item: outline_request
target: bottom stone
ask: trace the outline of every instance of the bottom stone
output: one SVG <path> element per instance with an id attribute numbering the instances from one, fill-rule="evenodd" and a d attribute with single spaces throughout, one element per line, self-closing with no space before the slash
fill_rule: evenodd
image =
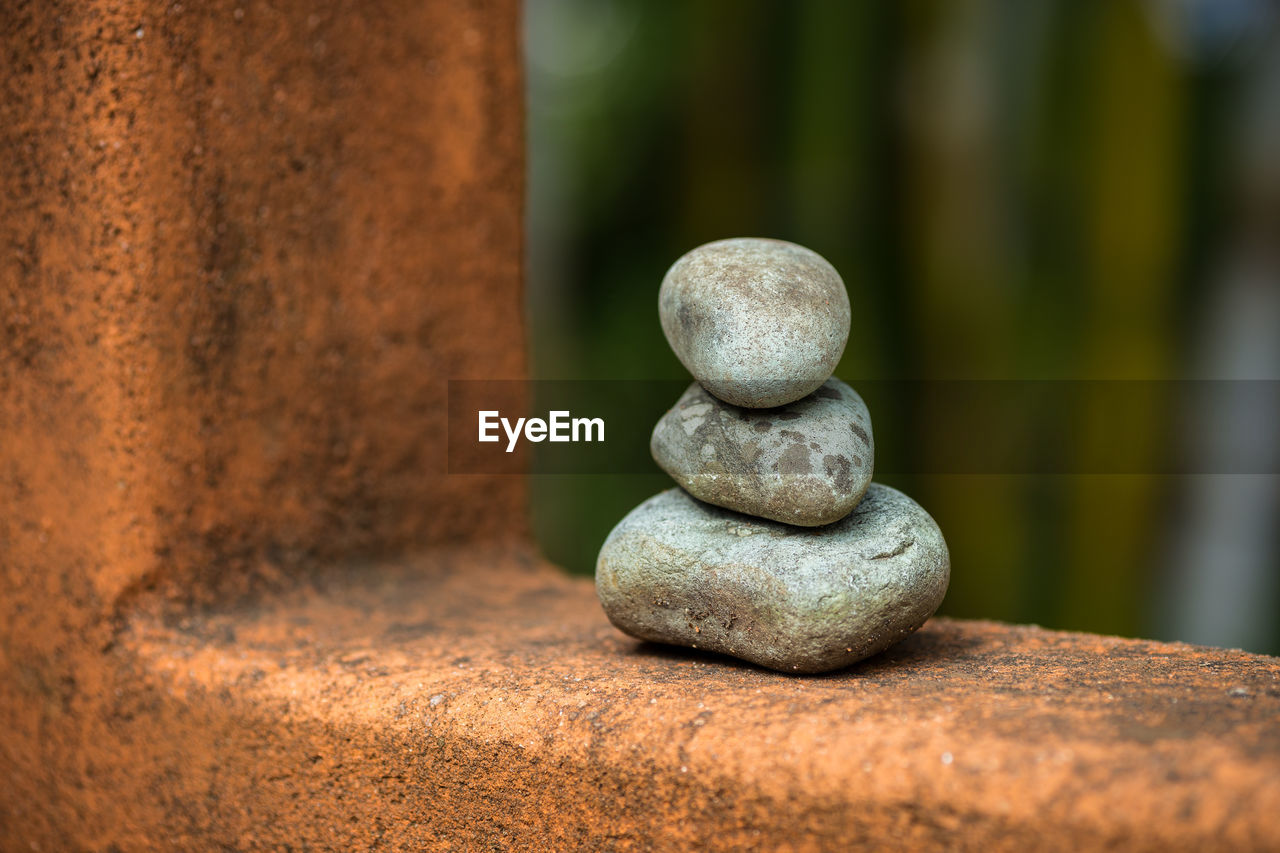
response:
<path id="1" fill-rule="evenodd" d="M 720 652 L 785 672 L 815 673 L 841 668 L 887 648 L 920 627 L 938 609 L 949 582 L 949 554 L 937 524 L 918 504 L 894 489 L 873 483 L 855 510 L 839 522 L 821 528 L 799 528 L 730 511 L 697 501 L 679 488 L 662 492 L 634 509 L 612 531 L 600 551 L 596 571 L 596 593 L 614 626 L 636 638 Z"/>

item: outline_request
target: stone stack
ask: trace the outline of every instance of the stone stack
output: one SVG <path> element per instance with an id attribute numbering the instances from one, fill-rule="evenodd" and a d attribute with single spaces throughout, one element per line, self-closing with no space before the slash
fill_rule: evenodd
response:
<path id="1" fill-rule="evenodd" d="M 778 240 L 732 239 L 706 244 L 684 255 L 670 268 L 661 286 L 659 309 L 663 330 L 673 350 L 697 380 L 656 425 L 650 446 L 655 460 L 681 487 L 662 492 L 633 510 L 610 532 L 597 561 L 595 588 L 612 624 L 636 638 L 724 653 L 782 671 L 814 673 L 840 668 L 883 650 L 920 627 L 940 605 L 949 581 L 949 554 L 937 524 L 918 504 L 894 489 L 871 483 L 874 452 L 870 414 L 857 392 L 831 376 L 847 342 L 851 309 L 842 279 L 826 260 L 804 247 Z"/>

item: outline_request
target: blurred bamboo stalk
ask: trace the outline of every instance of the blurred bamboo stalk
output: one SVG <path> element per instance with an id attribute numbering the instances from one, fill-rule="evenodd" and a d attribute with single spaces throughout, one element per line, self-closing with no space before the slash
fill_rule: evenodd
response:
<path id="1" fill-rule="evenodd" d="M 1224 219 L 1231 226 L 1213 246 L 1206 277 L 1213 285 L 1204 291 L 1193 331 L 1192 372 L 1198 377 L 1217 380 L 1280 380 L 1280 205 L 1280 167 L 1274 154 L 1280 147 L 1280 35 L 1273 27 L 1257 48 L 1263 61 L 1253 63 L 1239 86 L 1242 94 L 1224 123 L 1235 167 L 1221 177 L 1228 211 Z M 1274 616 L 1280 609 L 1280 475 L 1253 474 L 1186 477 L 1178 481 L 1182 493 L 1166 526 L 1165 571 L 1157 588 L 1159 609 L 1153 627 L 1162 636 L 1190 642 L 1280 653 L 1280 628 Z M 1259 393 L 1246 381 L 1224 393 L 1199 394 L 1181 402 L 1187 453 L 1198 459 L 1212 458 L 1227 450 L 1259 461 L 1275 459 L 1280 450 L 1280 409 L 1274 394 Z M 1265 15 L 1261 4 L 1252 11 Z"/>
<path id="2" fill-rule="evenodd" d="M 1161 46 L 1138 2 L 1103 3 L 1098 17 L 1091 78 L 1084 252 L 1087 259 L 1085 325 L 1090 331 L 1080 360 L 1084 376 L 1102 379 L 1160 379 L 1174 374 L 1172 338 L 1182 223 L 1185 85 L 1174 58 Z M 1086 630 L 1134 634 L 1142 623 L 1145 584 L 1151 572 L 1158 504 L 1163 498 L 1160 479 L 1149 475 L 1075 478 L 1067 516 L 1068 568 L 1059 617 L 1062 623 Z M 1154 470 L 1166 448 L 1161 445 L 1168 406 L 1131 405 L 1118 412 L 1097 406 L 1080 410 L 1075 426 L 1082 457 L 1109 450 L 1116 439 L 1112 420 L 1121 417 L 1149 440 L 1121 451 L 1140 470 Z"/>
<path id="3" fill-rule="evenodd" d="M 917 2 L 906 5 L 903 19 L 904 63 L 899 70 L 900 117 L 903 124 L 905 186 L 901 244 L 911 248 L 904 261 L 910 336 L 908 344 L 918 355 L 921 374 L 929 378 L 974 379 L 1007 378 L 1017 335 L 1009 232 L 1001 228 L 1007 197 L 991 189 L 1000 185 L 998 160 L 1002 140 L 995 138 L 991 116 L 999 108 L 995 84 L 999 9 L 995 3 L 966 0 L 955 3 Z M 1023 568 L 1036 558 L 1020 480 L 1015 478 L 938 476 L 925 478 L 917 494 L 946 530 L 955 569 L 946 610 L 961 613 L 985 612 L 1002 619 L 1024 611 L 1032 579 Z M 930 453 L 929 443 L 946 441 L 948 411 L 918 410 L 911 438 L 923 453 Z"/>

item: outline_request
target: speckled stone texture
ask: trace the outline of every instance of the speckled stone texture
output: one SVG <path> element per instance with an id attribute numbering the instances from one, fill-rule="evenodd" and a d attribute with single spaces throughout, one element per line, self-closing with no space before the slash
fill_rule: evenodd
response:
<path id="1" fill-rule="evenodd" d="M 445 476 L 446 380 L 524 375 L 520 288 L 524 142 L 516 1 L 456 3 L 382 0 L 317 3 L 214 0 L 5 0 L 0 16 L 0 849 L 109 850 L 126 826 L 160 827 L 170 809 L 207 815 L 205 796 L 175 801 L 148 792 L 115 790 L 115 773 L 149 774 L 148 756 L 172 748 L 184 729 L 166 727 L 155 704 L 130 712 L 154 725 L 131 728 L 117 715 L 115 690 L 133 691 L 113 640 L 133 609 L 160 597 L 180 607 L 306 582 L 318 566 L 360 562 L 465 539 L 518 540 L 525 536 L 525 492 L 520 478 Z M 192 762 L 222 760 L 230 773 L 250 772 L 251 755 L 208 753 Z M 212 842 L 171 845 L 160 834 L 123 848 L 209 849 Z"/>
<path id="2" fill-rule="evenodd" d="M 939 617 L 880 655 L 830 675 L 793 678 L 717 655 L 635 641 L 606 623 L 589 583 L 511 555 L 473 548 L 366 567 L 238 606 L 189 614 L 180 620 L 136 617 L 118 634 L 117 653 L 134 663 L 111 707 L 119 728 L 134 735 L 125 765 L 85 768 L 83 777 L 106 787 L 121 816 L 139 817 L 112 833 L 85 833 L 81 815 L 43 836 L 42 849 L 120 849 L 763 850 L 1159 851 L 1280 850 L 1280 658 Z"/>
<path id="3" fill-rule="evenodd" d="M 681 486 L 700 500 L 748 514 L 800 526 L 826 525 L 845 517 L 857 504 L 873 478 L 874 446 L 870 415 L 860 396 L 844 382 L 831 378 L 811 394 L 786 406 L 769 409 L 751 409 L 725 404 L 695 382 L 654 427 L 650 448 L 655 461 Z"/>
<path id="4" fill-rule="evenodd" d="M 850 307 L 844 283 L 834 268 L 822 257 L 808 249 L 785 241 L 755 238 L 736 238 L 705 244 L 683 255 L 666 273 L 659 293 L 659 315 L 665 336 L 681 362 L 708 391 L 730 404 L 755 408 L 782 406 L 811 393 L 832 375 L 847 342 L 850 325 Z"/>
<path id="5" fill-rule="evenodd" d="M 948 588 L 949 554 L 935 522 L 920 506 L 896 490 L 873 483 L 856 509 L 842 521 L 822 528 L 802 529 L 740 514 L 699 502 L 680 489 L 670 489 L 641 504 L 616 526 L 601 549 L 596 570 L 596 591 L 611 622 L 636 638 L 720 652 L 785 672 L 814 673 L 840 668 L 879 652 L 918 629 L 936 610 Z"/>

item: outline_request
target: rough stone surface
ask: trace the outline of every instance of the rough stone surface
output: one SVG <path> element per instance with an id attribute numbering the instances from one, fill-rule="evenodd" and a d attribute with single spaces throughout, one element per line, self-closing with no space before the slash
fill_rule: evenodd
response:
<path id="1" fill-rule="evenodd" d="M 304 581 L 319 565 L 378 558 L 470 538 L 520 539 L 526 531 L 524 483 L 518 478 L 445 476 L 446 380 L 524 375 L 521 284 L 523 140 L 518 4 L 512 0 L 444 4 L 402 0 L 258 3 L 239 0 L 9 0 L 0 5 L 0 831 L 0 849 L 111 850 L 94 828 L 119 824 L 125 809 L 104 779 L 110 766 L 146 775 L 145 754 L 110 736 L 117 690 L 134 694 L 108 649 L 131 606 L 157 595 L 182 603 L 219 600 Z M 207 811 L 203 795 L 177 802 L 133 791 L 155 803 L 139 825 L 156 825 L 164 808 Z M 171 849 L 210 849 L 204 839 L 168 846 L 159 835 L 148 843 Z M 157 720 L 156 739 L 182 736 Z M 59 824 L 79 840 L 55 843 Z"/>
<path id="2" fill-rule="evenodd" d="M 321 9 L 285 3 L 15 0 L 0 11 L 0 199 L 0 546 L 9 565 L 84 566 L 72 590 L 91 589 L 108 606 L 125 588 L 162 587 L 179 595 L 256 573 L 292 573 L 302 556 L 342 559 L 416 548 L 485 523 L 496 536 L 522 515 L 524 492 L 517 480 L 448 478 L 443 457 L 447 379 L 520 376 L 524 369 L 520 294 L 523 178 L 522 93 L 513 0 L 469 6 L 378 0 L 369 5 L 344 0 Z M 469 506 L 482 493 L 495 503 L 492 516 Z M 22 622 L 53 615 L 49 607 L 28 607 Z"/>
<path id="3" fill-rule="evenodd" d="M 844 382 L 831 378 L 811 394 L 789 405 L 772 409 L 750 409 L 726 404 L 695 382 L 654 427 L 650 447 L 654 459 L 676 482 L 700 500 L 752 515 L 796 525 L 809 526 L 829 524 L 846 516 L 857 504 L 873 478 L 874 450 L 870 415 L 860 396 Z"/>
<path id="4" fill-rule="evenodd" d="M 697 501 L 678 488 L 666 491 L 641 504 L 617 525 L 602 547 L 596 569 L 596 589 L 609 619 L 619 628 L 637 638 L 724 653 L 786 672 L 822 672 L 844 667 L 885 649 L 920 627 L 941 604 L 949 579 L 949 557 L 943 537 L 930 515 L 903 494 L 874 483 L 856 509 L 842 521 L 817 529 L 797 528 L 736 513 Z"/>
<path id="5" fill-rule="evenodd" d="M 737 238 L 705 244 L 685 254 L 668 270 L 660 289 L 659 312 L 664 335 L 683 364 L 706 389 L 728 403 L 753 408 L 780 406 L 797 400 L 818 388 L 833 372 L 846 344 L 850 326 L 850 307 L 844 283 L 834 268 L 822 256 L 795 244 L 771 239 Z"/>
<path id="6" fill-rule="evenodd" d="M 0 820 L 0 849 L 92 849 L 761 850 L 817 851 L 849 849 L 1251 851 L 1280 849 L 1280 659 L 1228 651 L 938 618 L 882 654 L 829 676 L 790 677 L 722 656 L 634 641 L 604 620 L 590 584 L 512 555 L 474 550 L 435 553 L 405 564 L 377 564 L 234 607 L 170 618 L 140 612 L 122 626 L 111 655 L 123 676 L 107 683 L 117 762 L 86 764 L 76 776 L 74 819 L 59 800 L 22 798 L 23 817 Z M 50 771 L 38 768 L 12 786 L 43 785 Z"/>

